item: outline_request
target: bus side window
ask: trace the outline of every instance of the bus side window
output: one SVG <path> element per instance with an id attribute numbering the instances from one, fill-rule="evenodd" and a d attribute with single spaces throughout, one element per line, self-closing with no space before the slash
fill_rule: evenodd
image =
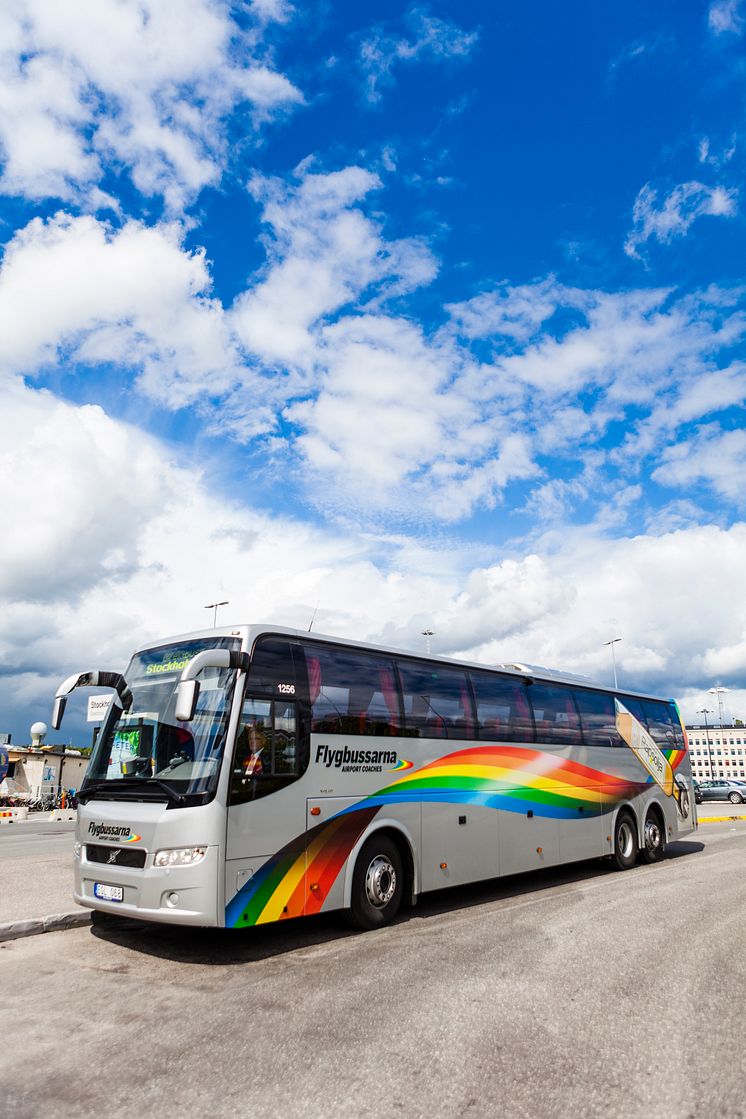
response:
<path id="1" fill-rule="evenodd" d="M 654 700 L 642 700 L 642 706 L 647 720 L 649 732 L 659 748 L 671 750 L 677 748 L 677 742 L 671 713 L 666 702 Z"/>
<path id="2" fill-rule="evenodd" d="M 566 745 L 582 745 L 582 738 L 578 713 L 570 686 L 552 685 L 536 682 L 528 689 L 535 720 L 537 742 Z"/>
<path id="3" fill-rule="evenodd" d="M 399 734 L 401 721 L 400 705 L 392 659 L 375 656 L 353 650 L 337 649 L 309 643 L 305 648 L 306 663 L 313 733 L 388 736 Z"/>
<path id="4" fill-rule="evenodd" d="M 670 714 L 676 747 L 678 749 L 685 750 L 685 743 L 684 736 L 681 725 L 680 717 L 676 704 L 670 701 L 666 705 Z"/>
<path id="5" fill-rule="evenodd" d="M 574 688 L 573 693 L 580 715 L 584 743 L 588 746 L 616 747 L 624 745 L 616 727 L 616 710 L 613 694 L 584 688 Z"/>
<path id="6" fill-rule="evenodd" d="M 398 667 L 402 684 L 405 721 L 405 732 L 408 736 L 459 739 L 474 739 L 475 730 L 470 689 L 465 672 L 433 664 L 400 660 Z"/>
<path id="7" fill-rule="evenodd" d="M 630 696 L 620 695 L 618 698 L 625 708 L 632 714 L 634 718 L 638 720 L 645 729 L 647 729 L 647 722 L 641 701 L 635 697 Z"/>
<path id="8" fill-rule="evenodd" d="M 522 679 L 490 673 L 470 672 L 477 705 L 477 737 L 482 741 L 534 742 L 534 728 L 526 687 Z"/>

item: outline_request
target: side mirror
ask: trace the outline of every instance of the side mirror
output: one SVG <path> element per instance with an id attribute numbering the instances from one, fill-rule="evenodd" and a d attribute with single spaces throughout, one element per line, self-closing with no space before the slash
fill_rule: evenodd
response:
<path id="1" fill-rule="evenodd" d="M 109 687 L 115 690 L 119 699 L 119 705 L 124 712 L 130 710 L 133 700 L 132 693 L 123 675 L 119 673 L 103 671 L 95 671 L 72 674 L 60 685 L 55 696 L 52 718 L 53 729 L 59 730 L 68 696 L 76 687 Z"/>
<path id="2" fill-rule="evenodd" d="M 177 721 L 188 722 L 194 718 L 201 684 L 195 679 L 182 680 L 178 685 L 175 708 L 175 717 Z"/>
<path id="3" fill-rule="evenodd" d="M 51 721 L 53 730 L 57 730 L 60 728 L 66 705 L 67 700 L 65 696 L 56 696 L 54 701 L 53 710 Z"/>

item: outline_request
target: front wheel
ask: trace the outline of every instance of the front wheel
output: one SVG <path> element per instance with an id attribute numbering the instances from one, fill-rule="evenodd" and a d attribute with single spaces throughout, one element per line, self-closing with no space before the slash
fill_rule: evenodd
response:
<path id="1" fill-rule="evenodd" d="M 615 868 L 621 870 L 627 870 L 635 864 L 638 853 L 638 845 L 636 824 L 629 812 L 623 811 L 617 817 L 614 833 L 614 851 L 611 857 Z"/>
<path id="2" fill-rule="evenodd" d="M 379 837 L 373 836 L 365 842 L 358 855 L 353 874 L 350 916 L 353 924 L 360 929 L 367 930 L 383 926 L 391 921 L 399 910 L 403 894 L 403 865 L 397 845 L 386 835 Z"/>
<path id="3" fill-rule="evenodd" d="M 742 803 L 743 799 L 740 793 L 733 791 L 729 794 L 729 801 L 734 804 Z"/>
<path id="4" fill-rule="evenodd" d="M 666 843 L 664 829 L 657 811 L 650 809 L 647 814 L 644 827 L 644 843 L 640 853 L 641 859 L 646 863 L 654 863 L 659 861 L 664 857 Z"/>

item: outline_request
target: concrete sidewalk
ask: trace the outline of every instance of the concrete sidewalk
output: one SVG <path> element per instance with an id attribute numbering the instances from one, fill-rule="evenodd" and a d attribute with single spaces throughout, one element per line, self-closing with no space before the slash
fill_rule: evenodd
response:
<path id="1" fill-rule="evenodd" d="M 54 930 L 89 923 L 92 912 L 77 905 L 73 899 L 72 855 L 74 836 L 73 832 L 67 832 L 60 838 L 60 849 L 53 853 L 39 854 L 21 854 L 5 858 L 0 863 L 0 942 Z M 0 831 L 0 843 L 14 835 L 14 824 Z M 54 821 L 48 821 L 50 835 L 54 835 Z"/>

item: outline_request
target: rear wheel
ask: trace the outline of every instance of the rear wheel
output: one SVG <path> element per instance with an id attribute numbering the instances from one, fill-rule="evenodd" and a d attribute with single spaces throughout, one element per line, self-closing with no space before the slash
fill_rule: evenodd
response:
<path id="1" fill-rule="evenodd" d="M 400 853 L 395 843 L 386 834 L 379 837 L 373 836 L 365 842 L 358 855 L 353 874 L 350 916 L 355 927 L 366 930 L 382 926 L 390 922 L 399 910 L 403 893 L 403 868 Z"/>
<path id="2" fill-rule="evenodd" d="M 638 846 L 636 824 L 634 819 L 628 811 L 621 811 L 617 818 L 614 833 L 614 852 L 612 856 L 612 861 L 617 870 L 626 870 L 633 866 L 637 860 Z"/>
<path id="3" fill-rule="evenodd" d="M 729 801 L 734 804 L 742 803 L 743 799 L 740 793 L 733 791 L 729 794 Z"/>
<path id="4" fill-rule="evenodd" d="M 665 852 L 666 841 L 664 827 L 659 812 L 651 808 L 647 812 L 644 828 L 644 843 L 640 853 L 641 859 L 646 863 L 654 863 L 661 860 Z"/>

